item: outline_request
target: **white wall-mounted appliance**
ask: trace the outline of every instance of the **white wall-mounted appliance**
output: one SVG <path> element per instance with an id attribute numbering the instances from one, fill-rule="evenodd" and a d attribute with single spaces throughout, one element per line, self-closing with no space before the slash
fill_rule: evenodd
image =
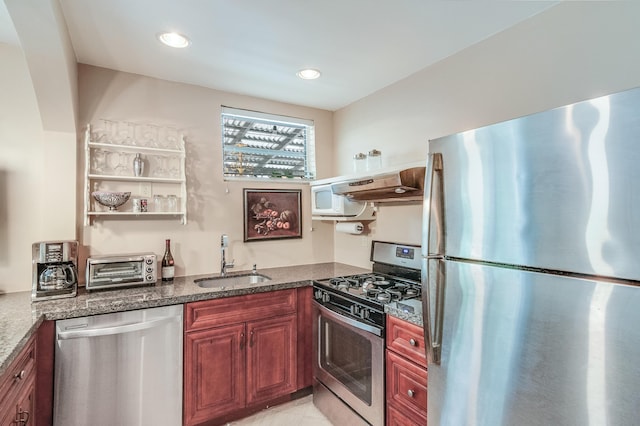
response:
<path id="1" fill-rule="evenodd" d="M 333 193 L 331 184 L 311 185 L 312 218 L 316 220 L 369 220 L 375 218 L 375 210 L 370 202 L 358 201 L 353 201 L 345 196 Z"/>

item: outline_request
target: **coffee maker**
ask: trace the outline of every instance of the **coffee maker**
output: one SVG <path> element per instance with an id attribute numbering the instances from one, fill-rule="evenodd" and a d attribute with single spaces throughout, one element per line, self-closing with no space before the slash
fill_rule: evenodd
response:
<path id="1" fill-rule="evenodd" d="M 77 261 L 78 245 L 77 241 L 47 241 L 32 244 L 32 273 L 33 277 L 32 288 L 32 300 L 45 300 L 69 297 L 75 297 L 77 293 L 78 278 L 77 269 Z"/>

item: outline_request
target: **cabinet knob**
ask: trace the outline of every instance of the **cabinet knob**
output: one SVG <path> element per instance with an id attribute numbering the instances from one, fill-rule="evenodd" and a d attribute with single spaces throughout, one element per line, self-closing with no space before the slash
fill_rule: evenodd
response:
<path id="1" fill-rule="evenodd" d="M 407 392 L 407 395 L 411 398 L 413 398 L 415 394 L 416 393 L 412 390 L 410 388 Z"/>
<path id="2" fill-rule="evenodd" d="M 24 370 L 19 371 L 21 372 L 15 374 L 14 377 L 17 380 L 22 380 L 26 374 Z"/>
<path id="3" fill-rule="evenodd" d="M 409 340 L 409 343 L 410 345 L 415 347 L 417 345 L 417 341 L 416 340 L 412 338 L 412 339 Z"/>

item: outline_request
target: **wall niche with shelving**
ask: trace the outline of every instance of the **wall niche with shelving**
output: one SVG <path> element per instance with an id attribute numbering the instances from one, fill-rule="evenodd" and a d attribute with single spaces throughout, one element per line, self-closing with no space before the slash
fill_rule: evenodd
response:
<path id="1" fill-rule="evenodd" d="M 93 124 L 88 124 L 85 131 L 84 198 L 84 218 L 85 226 L 92 225 L 97 219 L 126 218 L 138 220 L 151 219 L 177 219 L 183 224 L 187 224 L 186 155 L 184 137 L 178 129 L 149 123 L 136 123 L 102 119 Z M 131 192 L 129 200 L 114 210 L 97 202 L 92 196 L 94 191 Z M 134 169 L 134 160 L 137 154 L 143 162 L 142 170 L 138 174 Z"/>

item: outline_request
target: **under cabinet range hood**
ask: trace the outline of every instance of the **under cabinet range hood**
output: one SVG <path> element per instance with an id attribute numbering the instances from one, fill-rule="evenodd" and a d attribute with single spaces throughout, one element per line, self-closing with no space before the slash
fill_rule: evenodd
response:
<path id="1" fill-rule="evenodd" d="M 420 201 L 423 199 L 423 192 L 425 173 L 425 166 L 417 166 L 394 169 L 383 169 L 367 174 L 345 177 L 345 180 L 337 180 L 331 184 L 332 193 L 344 196 L 351 200 L 358 201 L 385 202 Z"/>

